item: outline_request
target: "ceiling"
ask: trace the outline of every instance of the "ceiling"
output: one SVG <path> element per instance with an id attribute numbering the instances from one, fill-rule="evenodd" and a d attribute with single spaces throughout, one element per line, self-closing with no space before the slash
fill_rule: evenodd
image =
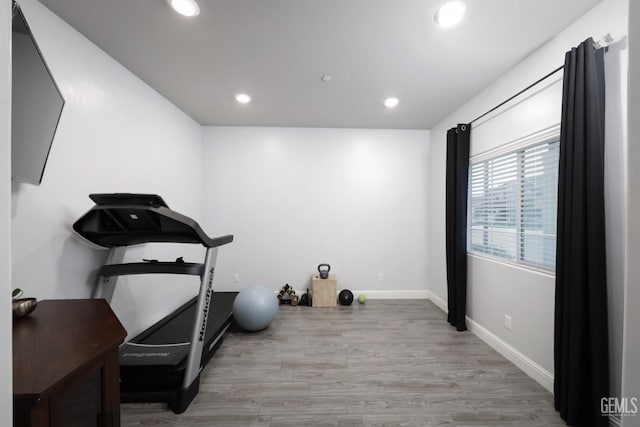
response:
<path id="1" fill-rule="evenodd" d="M 599 0 L 468 0 L 464 22 L 452 29 L 439 28 L 432 19 L 442 0 L 199 0 L 201 14 L 194 18 L 185 18 L 175 13 L 161 0 L 39 0 L 45 5 L 202 125 L 292 126 L 329 127 L 428 129 L 595 5 Z M 253 101 L 246 105 L 238 104 L 233 97 L 240 92 L 251 94 Z M 401 100 L 395 109 L 384 108 L 383 100 L 392 95 Z M 326 84 L 320 78 L 329 73 L 334 79 Z"/>

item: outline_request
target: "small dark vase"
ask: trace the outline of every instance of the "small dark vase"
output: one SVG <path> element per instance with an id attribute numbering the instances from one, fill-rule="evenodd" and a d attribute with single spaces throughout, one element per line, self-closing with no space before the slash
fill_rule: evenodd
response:
<path id="1" fill-rule="evenodd" d="M 12 301 L 12 305 L 13 317 L 14 319 L 26 316 L 35 310 L 37 303 L 37 298 L 19 298 L 21 299 L 16 299 Z"/>

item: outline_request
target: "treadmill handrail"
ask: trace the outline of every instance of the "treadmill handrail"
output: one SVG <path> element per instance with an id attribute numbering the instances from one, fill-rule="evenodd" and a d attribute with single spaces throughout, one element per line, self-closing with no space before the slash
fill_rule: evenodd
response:
<path id="1" fill-rule="evenodd" d="M 209 248 L 218 247 L 233 241 L 233 235 L 226 235 L 213 238 L 208 236 L 196 221 L 191 218 L 169 209 L 168 207 L 161 206 L 159 207 L 149 207 L 148 210 L 157 211 L 165 216 L 173 219 L 190 226 L 197 234 L 200 237 L 202 245 Z"/>
<path id="2" fill-rule="evenodd" d="M 137 262 L 133 263 L 113 264 L 106 264 L 99 268 L 97 276 L 110 277 L 126 275 L 149 274 L 172 274 L 193 275 L 202 276 L 204 269 L 204 264 L 198 263 L 174 262 Z"/>

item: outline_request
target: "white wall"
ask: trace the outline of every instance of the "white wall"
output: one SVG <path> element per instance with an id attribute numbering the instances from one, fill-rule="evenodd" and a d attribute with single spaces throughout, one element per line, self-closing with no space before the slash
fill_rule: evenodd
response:
<path id="1" fill-rule="evenodd" d="M 640 398 L 640 335 L 637 328 L 640 323 L 640 267 L 640 222 L 640 188 L 638 184 L 640 180 L 640 147 L 639 143 L 640 123 L 637 119 L 640 115 L 640 4 L 636 1 L 629 1 L 629 95 L 628 99 L 629 117 L 634 119 L 629 121 L 629 135 L 633 136 L 628 147 L 628 210 L 627 269 L 625 303 L 625 325 L 623 357 L 623 373 L 622 396 L 630 398 L 635 397 Z M 633 417 L 623 417 L 623 426 L 628 427 L 640 427 L 640 414 Z"/>
<path id="2" fill-rule="evenodd" d="M 430 198 L 429 229 L 431 244 L 429 250 L 429 287 L 435 299 L 446 300 L 445 238 L 445 176 L 446 130 L 456 124 L 470 121 L 564 63 L 564 53 L 590 36 L 597 40 L 609 32 L 617 40 L 623 39 L 611 47 L 606 55 L 607 93 L 606 138 L 608 263 L 609 299 L 612 368 L 612 391 L 616 396 L 620 394 L 622 318 L 624 271 L 624 180 L 625 169 L 623 160 L 626 149 L 626 85 L 627 54 L 626 49 L 626 0 L 605 0 L 592 10 L 461 107 L 431 130 L 429 193 Z M 468 313 L 471 319 L 471 326 L 486 332 L 503 352 L 548 388 L 552 387 L 553 356 L 554 277 L 476 257 L 469 257 Z M 541 117 L 551 118 L 559 114 L 557 76 L 536 89 L 533 93 L 549 90 L 542 96 L 527 93 L 505 108 L 491 120 L 507 122 L 507 126 L 493 127 L 490 122 L 477 126 L 477 134 L 490 133 L 489 128 L 502 130 L 493 136 L 506 143 L 536 129 L 527 129 L 528 123 L 535 123 Z M 524 99 L 547 100 L 533 108 L 517 110 L 516 106 L 522 106 Z M 503 327 L 505 313 L 513 316 L 513 328 L 510 332 Z M 475 125 L 472 134 L 472 154 L 486 150 L 488 146 L 474 147 L 476 132 Z"/>
<path id="3" fill-rule="evenodd" d="M 622 357 L 624 321 L 624 292 L 625 284 L 627 220 L 628 213 L 627 204 L 627 192 L 628 172 L 626 159 L 628 155 L 627 118 L 628 110 L 627 104 L 628 86 L 628 40 L 625 36 L 620 42 L 613 44 L 605 55 L 606 100 L 605 123 L 605 211 L 607 287 L 609 326 L 609 350 L 611 377 L 610 389 L 613 396 L 621 396 L 622 380 Z M 625 32 L 628 33 L 627 20 L 627 0 L 619 0 L 619 11 L 624 11 L 620 18 Z"/>
<path id="4" fill-rule="evenodd" d="M 0 203 L 0 366 L 4 367 L 0 372 L 0 425 L 8 426 L 12 424 L 12 368 L 12 334 L 12 316 L 10 307 L 11 277 L 11 235 L 10 186 L 11 133 L 10 129 L 11 121 L 10 102 L 5 101 L 11 99 L 11 63 L 10 59 L 11 31 L 11 2 L 4 2 L 0 8 L 0 99 L 4 100 L 0 104 L 0 199 L 3 203 Z"/>
<path id="5" fill-rule="evenodd" d="M 235 242 L 221 249 L 217 274 L 225 289 L 240 289 L 248 284 L 263 283 L 276 290 L 288 283 L 303 292 L 310 284 L 310 278 L 319 263 L 330 263 L 338 279 L 338 287 L 364 293 L 371 297 L 426 297 L 427 259 L 427 188 L 428 131 L 234 127 L 207 127 L 204 134 L 205 188 L 205 229 L 235 235 Z M 240 273 L 241 283 L 233 284 L 233 273 Z M 378 281 L 378 273 L 383 273 L 384 281 Z"/>
<path id="6" fill-rule="evenodd" d="M 198 219 L 202 211 L 202 130 L 199 125 L 35 0 L 21 0 L 23 11 L 65 99 L 66 103 L 48 161 L 41 187 L 12 183 L 12 227 L 13 285 L 24 289 L 26 295 L 41 299 L 89 297 L 94 283 L 94 271 L 105 261 L 106 252 L 89 248 L 72 236 L 71 224 L 94 205 L 87 196 L 91 193 L 108 192 L 157 193 L 163 196 L 171 208 Z M 122 278 L 112 306 L 131 335 L 165 314 L 190 295 L 197 293 L 198 279 L 160 276 Z M 173 259 L 179 255 L 204 256 L 197 248 L 173 248 L 168 245 L 130 249 L 130 259 L 152 258 Z M 190 286 L 180 286 L 183 278 Z"/>

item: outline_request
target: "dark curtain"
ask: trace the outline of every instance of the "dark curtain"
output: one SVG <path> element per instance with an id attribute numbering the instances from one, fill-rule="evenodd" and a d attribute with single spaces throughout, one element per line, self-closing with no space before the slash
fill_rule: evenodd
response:
<path id="1" fill-rule="evenodd" d="M 467 266 L 466 262 L 467 218 L 467 199 L 470 137 L 471 126 L 467 124 L 460 124 L 455 128 L 450 129 L 447 133 L 446 199 L 446 253 L 448 300 L 448 322 L 459 331 L 466 331 L 466 288 Z"/>
<path id="2" fill-rule="evenodd" d="M 555 342 L 554 353 L 555 381 L 554 388 L 555 406 L 568 425 L 585 426 L 609 426 L 609 418 L 601 416 L 600 399 L 609 396 L 608 330 L 605 251 L 604 192 L 604 125 L 605 93 L 603 49 L 596 49 L 591 38 L 566 53 L 564 69 L 559 173 L 555 313 Z"/>

